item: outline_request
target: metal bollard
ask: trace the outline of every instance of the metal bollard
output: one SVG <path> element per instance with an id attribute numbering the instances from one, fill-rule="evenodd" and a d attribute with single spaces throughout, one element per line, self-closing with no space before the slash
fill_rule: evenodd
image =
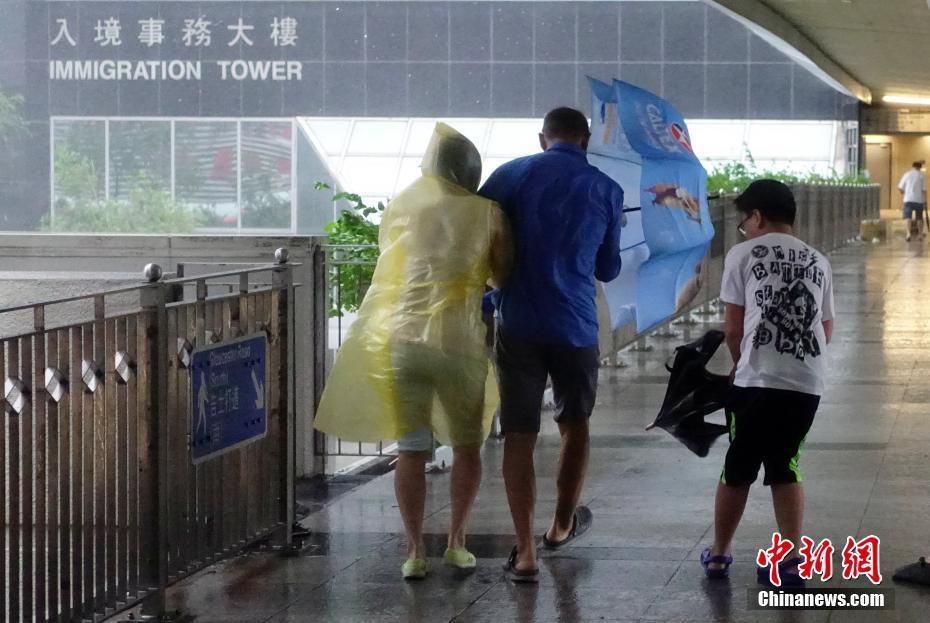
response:
<path id="1" fill-rule="evenodd" d="M 652 351 L 653 347 L 647 344 L 645 336 L 641 336 L 629 350 L 632 352 L 647 353 Z"/>
<path id="2" fill-rule="evenodd" d="M 680 334 L 674 331 L 671 326 L 671 322 L 666 322 L 659 327 L 652 335 L 653 338 L 670 339 L 680 337 Z"/>

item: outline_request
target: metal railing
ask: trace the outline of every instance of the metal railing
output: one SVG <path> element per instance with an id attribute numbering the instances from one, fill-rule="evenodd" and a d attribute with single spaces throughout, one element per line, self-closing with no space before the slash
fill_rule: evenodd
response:
<path id="1" fill-rule="evenodd" d="M 377 261 L 378 249 L 377 245 L 323 245 L 318 258 L 321 274 L 326 276 L 321 289 L 326 292 L 325 306 L 327 317 L 323 330 L 326 338 L 326 354 L 324 358 L 323 380 L 326 378 L 348 330 L 355 318 L 355 313 L 367 290 Z M 355 458 L 391 456 L 396 454 L 394 443 L 388 440 L 375 443 L 367 442 L 347 441 L 315 431 L 314 436 L 314 453 L 319 459 L 321 471 L 333 471 L 333 457 L 344 457 Z M 344 462 L 343 467 L 351 464 L 352 460 Z"/>
<path id="2" fill-rule="evenodd" d="M 175 581 L 254 542 L 271 536 L 276 544 L 289 545 L 293 518 L 294 412 L 293 390 L 294 284 L 285 253 L 276 254 L 276 263 L 189 278 L 162 279 L 158 266 L 146 267 L 147 284 L 0 310 L 0 317 L 25 312 L 33 314 L 32 332 L 0 339 L 0 378 L 4 378 L 4 409 L 0 431 L 0 616 L 8 622 L 95 621 L 142 601 L 144 614 L 163 615 L 165 588 Z M 195 349 L 255 334 L 267 336 L 266 431 L 264 437 L 203 462 L 191 462 L 191 358 Z M 82 300 L 94 303 L 90 316 L 52 328 L 45 322 L 48 309 Z M 237 292 L 210 295 L 211 282 L 237 280 Z M 270 272 L 270 285 L 250 289 L 250 276 Z M 133 296 L 136 302 L 112 312 L 111 299 Z"/>

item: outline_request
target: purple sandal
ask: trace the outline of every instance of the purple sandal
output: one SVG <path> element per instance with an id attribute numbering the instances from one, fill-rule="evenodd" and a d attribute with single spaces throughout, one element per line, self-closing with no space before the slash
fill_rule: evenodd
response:
<path id="1" fill-rule="evenodd" d="M 722 555 L 712 556 L 710 547 L 704 549 L 700 557 L 700 561 L 707 577 L 711 579 L 725 579 L 729 577 L 729 568 L 733 561 L 732 555 Z M 724 568 L 715 568 L 713 569 L 708 566 L 713 563 L 724 564 Z"/>

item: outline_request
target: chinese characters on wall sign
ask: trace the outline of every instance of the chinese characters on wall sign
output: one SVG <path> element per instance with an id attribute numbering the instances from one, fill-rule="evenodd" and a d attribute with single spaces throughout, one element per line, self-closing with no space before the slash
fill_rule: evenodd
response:
<path id="1" fill-rule="evenodd" d="M 193 19 L 185 19 L 181 31 L 183 44 L 188 47 L 210 47 L 213 42 L 213 23 L 203 16 Z M 269 36 L 274 45 L 279 47 L 294 46 L 298 41 L 297 20 L 290 17 L 276 18 L 269 25 Z M 122 45 L 122 33 L 123 27 L 119 19 L 111 17 L 97 20 L 93 42 L 102 47 Z M 162 44 L 165 39 L 164 29 L 166 20 L 150 18 L 137 21 L 138 26 L 137 37 L 139 42 L 149 47 Z M 240 17 L 236 24 L 227 25 L 226 30 L 230 31 L 227 46 L 231 47 L 241 43 L 248 46 L 254 46 L 255 24 L 246 24 Z M 76 48 L 78 41 L 72 34 L 68 19 L 60 18 L 55 20 L 57 33 L 51 41 L 52 46 L 67 45 Z"/>
<path id="2" fill-rule="evenodd" d="M 276 17 L 266 24 L 247 23 L 241 16 L 234 23 L 218 26 L 204 15 L 183 19 L 183 24 L 175 26 L 178 30 L 170 31 L 165 19 L 146 18 L 123 24 L 120 19 L 113 17 L 98 19 L 92 32 L 78 33 L 67 18 L 56 18 L 51 30 L 50 46 L 54 48 L 77 48 L 81 37 L 86 36 L 101 49 L 122 47 L 127 37 L 133 37 L 143 46 L 150 48 L 162 46 L 169 32 L 177 32 L 185 48 L 227 47 L 231 49 L 240 46 L 253 48 L 259 37 L 267 37 L 276 48 L 296 47 L 299 38 L 298 21 L 292 17 Z M 49 77 L 53 80 L 202 80 L 205 62 L 198 60 L 63 60 L 49 60 Z M 218 69 L 218 77 L 222 80 L 264 80 L 281 81 L 302 80 L 302 62 L 291 60 L 253 60 L 231 59 L 208 62 Z"/>

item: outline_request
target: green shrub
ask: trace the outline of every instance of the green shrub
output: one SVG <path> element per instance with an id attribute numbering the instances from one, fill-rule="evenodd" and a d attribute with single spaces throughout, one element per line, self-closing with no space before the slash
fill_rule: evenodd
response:
<path id="1" fill-rule="evenodd" d="M 709 195 L 740 192 L 754 180 L 762 178 L 776 179 L 787 184 L 847 184 L 851 183 L 858 184 L 869 183 L 869 179 L 862 175 L 851 176 L 838 174 L 835 170 L 829 175 L 814 173 L 801 173 L 785 170 L 760 169 L 751 154 L 747 148 L 744 161 L 735 161 L 717 165 L 708 174 L 707 191 Z"/>
<path id="2" fill-rule="evenodd" d="M 24 101 L 22 96 L 18 95 L 9 95 L 0 89 L 0 144 L 4 143 L 10 139 L 24 135 L 28 133 L 27 127 L 21 113 L 21 108 Z"/>
<path id="3" fill-rule="evenodd" d="M 333 202 L 348 202 L 351 207 L 342 211 L 338 219 L 324 227 L 329 237 L 329 244 L 340 247 L 331 251 L 330 282 L 337 285 L 338 297 L 334 294 L 333 306 L 330 312 L 331 316 L 341 316 L 346 312 L 357 311 L 370 284 L 379 254 L 378 243 L 379 225 L 370 219 L 375 216 L 379 220 L 385 209 L 384 203 L 380 202 L 375 206 L 367 206 L 358 194 L 339 192 L 332 197 Z M 331 186 L 318 181 L 313 187 L 318 190 L 331 190 Z"/>
<path id="4" fill-rule="evenodd" d="M 282 229 L 291 229 L 291 203 L 289 195 L 285 197 L 274 191 L 272 175 L 269 171 L 263 171 L 258 175 L 251 178 L 247 184 L 243 182 L 242 203 L 242 222 L 244 227 L 256 227 Z"/>
<path id="5" fill-rule="evenodd" d="M 159 233 L 182 234 L 191 233 L 205 222 L 204 215 L 189 209 L 184 203 L 173 200 L 169 192 L 144 175 L 135 178 L 127 195 L 118 199 L 106 199 L 102 197 L 94 164 L 87 158 L 65 148 L 58 148 L 55 155 L 55 178 L 56 194 L 54 202 L 54 220 L 48 216 L 43 218 L 42 229 L 46 231 L 76 233 Z"/>

